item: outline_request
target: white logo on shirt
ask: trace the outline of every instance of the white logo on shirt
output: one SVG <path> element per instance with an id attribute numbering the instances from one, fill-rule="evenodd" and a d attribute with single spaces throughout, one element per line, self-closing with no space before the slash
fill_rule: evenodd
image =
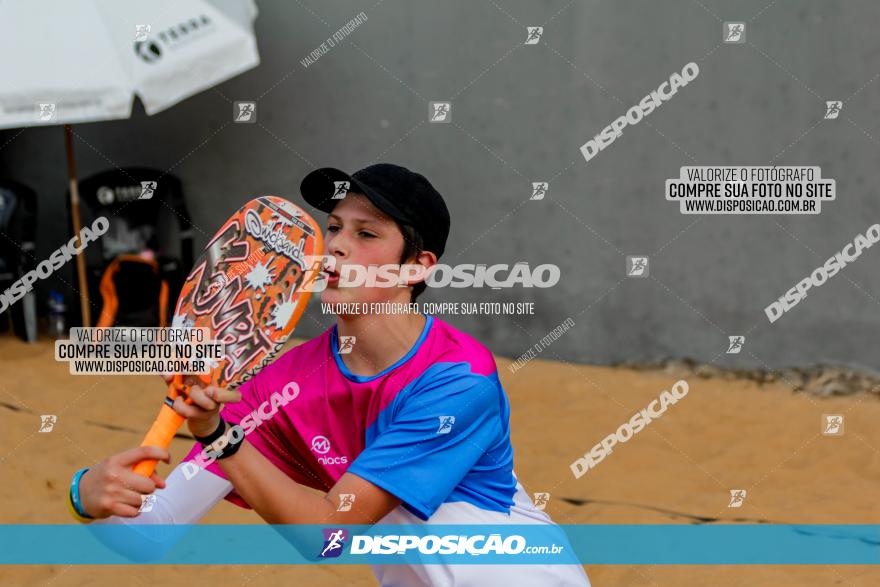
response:
<path id="1" fill-rule="evenodd" d="M 320 454 L 326 454 L 330 449 L 330 444 L 329 440 L 325 437 L 320 435 L 314 437 L 311 442 L 311 449 L 316 452 Z"/>
<path id="2" fill-rule="evenodd" d="M 331 449 L 331 445 L 329 440 L 326 436 L 318 435 L 311 440 L 311 450 L 321 455 L 326 455 Z M 346 455 L 340 456 L 322 456 L 317 459 L 321 464 L 329 465 L 348 464 L 348 459 Z"/>

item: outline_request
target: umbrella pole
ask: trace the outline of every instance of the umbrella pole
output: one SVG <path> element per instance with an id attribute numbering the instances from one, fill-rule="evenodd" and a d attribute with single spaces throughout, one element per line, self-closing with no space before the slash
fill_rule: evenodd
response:
<path id="1" fill-rule="evenodd" d="M 82 243 L 80 233 L 81 227 L 78 186 L 72 139 L 72 129 L 70 125 L 64 124 L 65 139 L 71 210 L 74 236 L 77 240 L 77 248 L 82 249 Z M 88 290 L 84 250 L 76 258 L 82 320 L 82 326 L 87 328 L 91 326 Z"/>

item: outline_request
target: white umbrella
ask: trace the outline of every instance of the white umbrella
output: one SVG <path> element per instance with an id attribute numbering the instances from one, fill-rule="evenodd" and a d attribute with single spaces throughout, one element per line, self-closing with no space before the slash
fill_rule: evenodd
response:
<path id="1" fill-rule="evenodd" d="M 0 53 L 5 56 L 0 65 L 0 129 L 31 126 L 65 124 L 74 236 L 80 233 L 78 193 L 69 124 L 129 118 L 135 94 L 140 98 L 149 116 L 260 64 L 252 26 L 258 10 L 252 0 L 0 0 Z M 77 256 L 83 325 L 90 325 L 84 258 Z"/>

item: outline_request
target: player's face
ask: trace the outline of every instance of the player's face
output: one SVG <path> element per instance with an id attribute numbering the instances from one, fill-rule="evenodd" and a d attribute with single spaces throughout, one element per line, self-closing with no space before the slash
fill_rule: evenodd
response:
<path id="1" fill-rule="evenodd" d="M 340 286 L 340 275 L 352 277 L 362 275 L 368 267 L 400 263 L 404 243 L 403 236 L 396 222 L 377 208 L 364 195 L 349 192 L 347 196 L 337 204 L 327 219 L 325 239 L 327 253 L 336 259 L 335 271 L 328 273 L 328 284 L 321 296 L 324 303 L 371 303 L 402 300 L 409 303 L 409 289 L 393 287 Z M 365 268 L 357 273 L 345 267 L 354 265 Z"/>

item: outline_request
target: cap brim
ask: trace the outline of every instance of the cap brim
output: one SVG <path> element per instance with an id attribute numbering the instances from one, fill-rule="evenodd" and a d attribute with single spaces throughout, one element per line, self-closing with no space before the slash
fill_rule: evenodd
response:
<path id="1" fill-rule="evenodd" d="M 405 223 L 409 222 L 408 216 L 378 192 L 366 184 L 357 180 L 342 170 L 330 167 L 315 169 L 304 177 L 301 183 L 300 191 L 303 198 L 308 204 L 322 211 L 330 213 L 341 200 L 332 198 L 336 191 L 335 181 L 349 181 L 349 191 L 363 193 L 373 205 L 396 220 Z"/>

